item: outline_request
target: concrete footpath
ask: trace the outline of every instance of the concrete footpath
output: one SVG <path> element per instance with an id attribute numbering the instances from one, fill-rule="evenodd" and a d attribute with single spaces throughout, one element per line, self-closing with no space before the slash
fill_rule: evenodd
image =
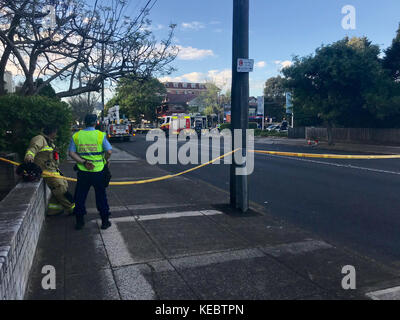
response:
<path id="1" fill-rule="evenodd" d="M 247 215 L 234 212 L 226 205 L 229 201 L 229 194 L 202 181 L 181 177 L 157 183 L 108 188 L 108 194 L 112 215 L 112 227 L 105 231 L 101 231 L 92 189 L 86 205 L 89 209 L 85 229 L 81 231 L 74 230 L 74 216 L 46 217 L 30 276 L 26 299 L 139 300 L 212 300 L 327 299 L 391 299 L 400 298 L 399 290 L 391 288 L 400 286 L 400 271 L 392 269 L 342 248 L 338 248 L 311 234 L 276 219 L 269 213 L 255 206 Z M 149 165 L 143 160 L 115 149 L 111 168 L 114 181 L 126 181 L 146 179 L 166 175 L 165 171 Z M 45 265 L 54 266 L 56 271 L 56 290 L 44 290 L 41 284 L 44 276 L 41 272 Z M 354 266 L 356 273 L 356 290 L 344 290 L 342 286 L 343 278 L 347 275 L 342 273 L 344 266 Z M 63 165 L 64 174 L 74 177 L 72 161 Z M 389 291 L 377 292 L 388 287 Z M 71 183 L 71 192 L 76 187 Z"/>
<path id="2" fill-rule="evenodd" d="M 348 152 L 362 153 L 375 154 L 390 154 L 388 155 L 396 154 L 396 155 L 400 154 L 400 146 L 390 146 L 371 144 L 361 144 L 339 143 L 335 143 L 334 145 L 330 145 L 326 142 L 318 142 L 318 145 L 313 145 L 311 149 L 320 150 L 327 150 L 341 152 L 339 151 Z M 267 137 L 269 138 L 256 137 L 254 142 L 269 145 L 285 145 L 290 146 L 309 147 L 307 139 L 291 139 L 283 138 Z"/>

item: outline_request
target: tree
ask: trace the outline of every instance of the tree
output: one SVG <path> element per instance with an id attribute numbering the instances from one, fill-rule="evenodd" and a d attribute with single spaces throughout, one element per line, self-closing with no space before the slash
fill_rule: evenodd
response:
<path id="1" fill-rule="evenodd" d="M 199 105 L 200 109 L 203 109 L 203 113 L 206 115 L 210 115 L 215 114 L 217 115 L 224 111 L 223 110 L 219 98 L 221 90 L 215 83 L 211 82 L 207 82 L 206 85 L 207 90 L 203 92 L 198 96 L 197 101 L 198 106 Z"/>
<path id="2" fill-rule="evenodd" d="M 56 93 L 59 98 L 72 96 L 89 92 L 98 92 L 102 87 L 105 80 L 117 80 L 128 75 L 133 76 L 137 79 L 147 79 L 156 74 L 169 74 L 174 70 L 169 64 L 176 58 L 177 50 L 171 43 L 175 26 L 171 24 L 169 34 L 165 40 L 157 43 L 150 29 L 151 21 L 147 19 L 152 0 L 148 1 L 146 5 L 137 17 L 133 19 L 124 15 L 127 8 L 127 0 L 109 0 L 106 6 L 100 5 L 98 0 L 94 0 L 92 7 L 83 0 L 50 1 L 46 0 L 0 0 L 0 79 L 4 79 L 4 73 L 7 67 L 17 69 L 25 78 L 21 91 L 22 95 L 33 95 L 54 81 L 63 81 L 69 83 L 61 92 Z M 4 81 L 0 81 L 0 95 L 5 93 Z M 43 83 L 39 84 L 36 78 L 44 78 Z"/>
<path id="3" fill-rule="evenodd" d="M 69 98 L 68 103 L 71 108 L 73 112 L 74 120 L 77 121 L 82 124 L 86 115 L 88 114 L 92 114 L 98 101 L 98 97 L 97 97 L 92 94 L 88 93 L 84 95 L 80 95 Z"/>
<path id="4" fill-rule="evenodd" d="M 129 78 L 124 78 L 118 83 L 116 95 L 107 103 L 107 108 L 118 104 L 120 107 L 121 113 L 126 115 L 128 117 L 134 119 L 138 124 L 143 119 L 150 121 L 156 120 L 156 108 L 160 106 L 166 94 L 166 90 L 165 87 L 158 79 L 154 78 L 144 81 L 140 81 Z"/>
<path id="5" fill-rule="evenodd" d="M 264 90 L 265 108 L 266 110 L 265 115 L 271 118 L 276 118 L 278 122 L 284 118 L 285 114 L 285 105 L 286 101 L 285 97 L 285 93 L 287 90 L 285 86 L 285 79 L 280 76 L 270 78 L 266 81 Z"/>
<path id="6" fill-rule="evenodd" d="M 42 83 L 45 81 L 41 78 L 38 78 L 36 82 L 36 86 L 40 86 L 42 88 L 38 91 L 38 95 L 42 96 L 46 96 L 50 98 L 59 100 L 57 97 L 56 91 L 54 89 L 51 85 L 50 83 L 44 86 L 42 86 Z"/>
<path id="7" fill-rule="evenodd" d="M 398 81 L 400 81 L 400 26 L 399 24 L 399 29 L 397 30 L 397 34 L 395 38 L 394 38 L 391 46 L 385 50 L 385 56 L 383 60 L 383 67 L 389 71 L 391 76 L 393 80 Z"/>
<path id="8" fill-rule="evenodd" d="M 388 73 L 384 71 L 379 57 L 380 51 L 378 46 L 374 45 L 366 38 L 351 38 L 346 38 L 327 46 L 323 46 L 317 49 L 315 54 L 301 58 L 295 56 L 293 65 L 282 70 L 288 80 L 287 84 L 294 94 L 295 115 L 299 107 L 305 113 L 321 119 L 327 125 L 329 138 L 332 126 L 355 127 L 382 127 L 388 124 L 388 119 L 399 112 L 399 97 L 398 84 L 391 80 Z"/>

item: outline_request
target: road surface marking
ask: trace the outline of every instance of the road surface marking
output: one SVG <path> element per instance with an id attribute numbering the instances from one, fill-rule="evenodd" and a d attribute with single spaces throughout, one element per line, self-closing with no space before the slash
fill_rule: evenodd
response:
<path id="1" fill-rule="evenodd" d="M 400 286 L 398 287 L 397 287 L 381 290 L 373 292 L 368 293 L 365 295 L 373 300 L 400 300 Z"/>
<path id="2" fill-rule="evenodd" d="M 154 300 L 156 297 L 155 292 L 153 289 L 152 285 L 148 282 L 143 274 L 143 270 L 141 270 L 140 266 L 129 266 L 120 268 L 114 271 L 117 286 L 119 290 L 122 300 Z"/>
<path id="3" fill-rule="evenodd" d="M 169 219 L 185 217 L 195 217 L 202 216 L 219 215 L 223 213 L 219 211 L 212 211 L 208 210 L 210 211 L 197 211 L 177 212 L 161 214 L 147 215 L 143 215 L 137 216 L 137 220 L 140 221 L 154 220 L 165 219 Z"/>
<path id="4" fill-rule="evenodd" d="M 110 207 L 110 210 L 111 214 L 117 212 L 129 211 L 140 210 L 162 209 L 165 208 L 171 208 L 188 207 L 193 205 L 191 204 L 181 204 L 173 203 L 171 204 L 144 204 L 134 205 L 120 206 Z M 87 212 L 91 214 L 94 213 L 98 213 L 97 209 L 95 208 L 91 208 L 87 209 Z"/>
<path id="5" fill-rule="evenodd" d="M 267 156 L 286 159 L 313 163 L 320 164 L 333 166 L 346 168 L 353 169 L 368 171 L 379 173 L 383 173 L 390 174 L 400 175 L 400 172 L 399 172 L 384 170 L 370 168 L 355 166 L 351 165 L 347 165 L 329 162 L 313 160 L 297 158 L 289 157 L 285 156 L 267 155 L 265 156 Z"/>
<path id="6" fill-rule="evenodd" d="M 114 267 L 119 266 L 130 265 L 140 262 L 134 260 L 131 255 L 123 237 L 120 232 L 115 222 L 118 220 L 118 222 L 135 222 L 134 217 L 130 216 L 116 219 L 109 219 L 113 222 L 111 227 L 106 230 L 100 230 L 101 235 L 111 264 Z M 101 223 L 98 219 L 97 221 L 101 226 Z"/>

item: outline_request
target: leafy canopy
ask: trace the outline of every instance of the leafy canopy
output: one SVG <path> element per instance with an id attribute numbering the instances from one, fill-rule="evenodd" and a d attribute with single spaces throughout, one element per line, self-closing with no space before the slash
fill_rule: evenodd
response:
<path id="1" fill-rule="evenodd" d="M 400 106 L 400 99 L 399 84 L 394 82 L 387 71 L 382 67 L 382 63 L 379 58 L 380 50 L 378 46 L 373 44 L 366 38 L 346 38 L 327 46 L 322 46 L 316 50 L 315 54 L 301 58 L 295 56 L 293 65 L 282 70 L 287 79 L 287 87 L 294 93 L 294 112 L 306 114 L 312 117 L 317 118 L 329 125 L 349 127 L 382 127 L 395 125 L 393 119 L 399 114 Z"/>

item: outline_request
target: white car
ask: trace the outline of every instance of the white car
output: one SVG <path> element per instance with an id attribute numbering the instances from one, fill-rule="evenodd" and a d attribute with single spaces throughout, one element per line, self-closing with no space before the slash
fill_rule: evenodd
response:
<path id="1" fill-rule="evenodd" d="M 270 131 L 274 131 L 279 130 L 280 126 L 278 125 L 271 125 L 265 130 L 272 132 Z"/>

